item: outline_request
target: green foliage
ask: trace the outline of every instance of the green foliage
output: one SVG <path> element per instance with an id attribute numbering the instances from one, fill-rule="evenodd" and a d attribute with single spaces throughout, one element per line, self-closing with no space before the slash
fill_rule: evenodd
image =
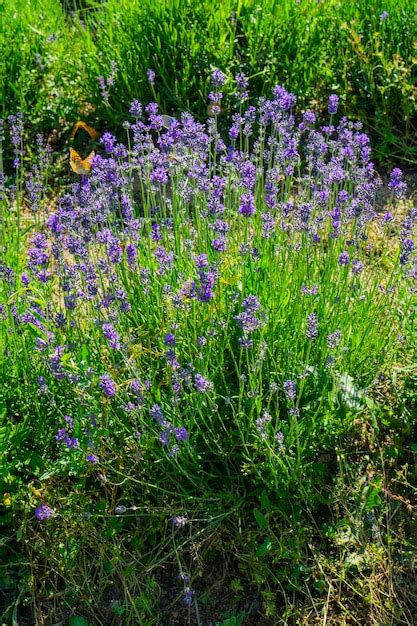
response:
<path id="1" fill-rule="evenodd" d="M 41 129 L 56 142 L 78 118 L 94 120 L 102 128 L 119 128 L 131 100 L 137 98 L 145 102 L 155 97 L 164 112 L 173 114 L 186 110 L 204 118 L 209 87 L 207 79 L 212 68 L 219 67 L 231 78 L 240 70 L 249 75 L 252 96 L 269 95 L 273 86 L 279 82 L 298 95 L 300 107 L 320 108 L 333 91 L 341 95 L 343 111 L 351 117 L 361 119 L 374 140 L 378 157 L 384 160 L 411 163 L 416 160 L 416 86 L 415 82 L 417 21 L 415 3 L 411 0 L 361 0 L 357 2 L 273 0 L 229 0 L 223 2 L 184 0 L 107 0 L 103 2 L 63 3 L 43 0 L 19 1 L 6 0 L 3 10 L 2 57 L 3 115 L 15 112 L 19 106 L 38 133 Z M 97 76 L 109 76 L 112 61 L 119 66 L 108 104 L 102 102 Z M 148 67 L 156 71 L 155 88 L 149 85 L 145 74 Z M 388 12 L 387 20 L 379 19 L 384 10 Z"/>
<path id="2" fill-rule="evenodd" d="M 72 616 L 69 621 L 68 626 L 90 626 L 90 622 L 84 618 L 80 616 Z"/>
<path id="3" fill-rule="evenodd" d="M 398 250 L 390 245 L 369 262 L 366 300 L 355 301 L 337 264 L 338 242 L 313 259 L 291 253 L 286 234 L 254 272 L 251 260 L 240 261 L 236 245 L 223 274 L 222 299 L 206 312 L 195 308 L 176 316 L 160 306 L 162 288 L 157 279 L 150 290 L 148 311 L 136 305 L 146 300 L 134 273 L 122 276 L 133 307 L 123 330 L 129 345 L 128 362 L 108 352 L 95 321 L 96 310 L 87 310 L 80 328 L 53 329 L 67 348 L 63 366 L 80 381 L 78 387 L 52 377 L 35 346 L 41 334 L 34 324 L 19 329 L 12 316 L 0 320 L 0 615 L 6 624 L 59 622 L 75 626 L 116 624 L 154 626 L 176 618 L 180 624 L 213 622 L 221 626 L 241 626 L 261 616 L 275 624 L 308 623 L 314 613 L 322 622 L 330 607 L 337 622 L 408 623 L 407 596 L 415 556 L 412 542 L 416 469 L 416 412 L 415 319 L 407 286 L 401 283 L 387 306 L 378 289 L 394 266 Z M 378 139 L 381 157 L 398 148 L 401 158 L 412 158 L 415 111 L 412 70 L 413 6 L 409 2 L 301 3 L 246 0 L 239 2 L 119 2 L 63 2 L 21 1 L 5 4 L 2 64 L 5 114 L 15 110 L 17 101 L 36 130 L 65 129 L 85 113 L 104 127 L 118 127 L 130 100 L 156 98 L 165 112 L 176 113 L 184 107 L 203 117 L 210 69 L 218 65 L 231 77 L 238 69 L 248 72 L 255 94 L 268 93 L 275 82 L 284 82 L 299 93 L 302 107 L 336 90 L 343 97 L 343 111 L 362 118 Z M 214 399 L 191 394 L 182 410 L 194 435 L 177 459 L 162 454 L 150 426 L 139 443 L 132 435 L 133 424 L 116 402 L 102 397 L 87 376 L 89 369 L 104 365 L 122 379 L 135 361 L 168 408 L 163 335 L 175 321 L 184 362 L 200 359 L 193 340 L 223 316 L 233 292 L 254 289 L 263 284 L 262 300 L 275 315 L 262 338 L 269 347 L 265 365 L 233 361 L 233 347 L 227 333 L 216 335 L 201 364 L 225 395 Z M 43 213 L 27 218 L 18 175 L 15 200 L 1 203 L 1 253 L 19 276 L 32 230 L 42 228 Z M 289 420 L 282 390 L 268 398 L 268 409 L 275 414 L 265 440 L 256 433 L 256 420 L 263 407 L 246 394 L 240 377 L 244 370 L 251 384 L 268 388 L 270 371 L 280 380 L 292 374 L 301 382 L 302 415 Z M 98 418 L 102 429 L 93 444 L 100 450 L 100 464 L 89 466 L 80 450 L 60 450 L 55 436 L 65 414 L 73 416 L 81 446 L 88 446 L 91 412 Z M 307 306 L 294 298 L 306 277 L 323 280 L 325 297 L 316 299 L 322 334 L 312 350 L 305 348 L 304 328 Z M 348 349 L 338 349 L 334 373 L 323 366 L 327 352 L 325 336 L 338 325 Z M 119 67 L 108 105 L 99 98 L 97 74 L 108 75 L 113 60 Z M 1 281 L 0 304 L 14 305 L 21 314 L 27 304 L 25 288 L 9 291 Z M 44 310 L 58 297 L 53 284 L 32 291 L 30 299 Z M 197 595 L 191 612 L 181 604 L 188 584 L 178 578 L 186 572 Z M 54 516 L 39 523 L 33 510 L 45 501 L 54 508 Z M 148 66 L 158 73 L 154 92 L 144 77 Z M 47 376 L 48 394 L 39 393 L 38 374 Z M 273 444 L 278 430 L 283 429 L 285 446 L 279 450 Z M 187 515 L 186 527 L 173 527 L 172 516 Z M 189 270 L 185 254 L 179 255 L 185 275 Z M 383 8 L 391 14 L 385 23 L 378 20 Z M 149 250 L 142 250 L 141 265 L 148 263 Z M 408 352 L 396 341 L 400 331 Z"/>

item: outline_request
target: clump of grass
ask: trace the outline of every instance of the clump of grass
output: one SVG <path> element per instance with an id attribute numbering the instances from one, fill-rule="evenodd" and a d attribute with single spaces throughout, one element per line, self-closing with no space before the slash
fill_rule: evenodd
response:
<path id="1" fill-rule="evenodd" d="M 32 613 L 40 624 L 52 598 L 60 598 L 58 612 L 75 615 L 79 608 L 98 623 L 107 623 L 106 604 L 127 623 L 143 623 L 157 604 L 158 582 L 148 576 L 175 561 L 179 578 L 171 601 L 182 599 L 196 623 L 201 623 L 198 575 L 204 571 L 205 560 L 237 555 L 245 578 L 262 591 L 263 612 L 275 618 L 278 610 L 271 589 L 285 603 L 287 592 L 330 589 L 311 564 L 311 537 L 324 532 L 325 521 L 341 522 L 333 500 L 335 482 L 345 474 L 337 447 L 351 436 L 358 415 L 367 415 L 375 429 L 380 415 L 371 390 L 382 376 L 390 376 L 412 335 L 415 264 L 413 241 L 415 210 L 397 223 L 395 215 L 374 211 L 375 193 L 381 184 L 370 158 L 369 140 L 359 123 L 338 117 L 338 97 L 333 93 L 328 102 L 330 121 L 320 127 L 312 110 L 295 117 L 296 96 L 277 85 L 271 99 L 260 98 L 256 107 L 249 106 L 245 76 L 238 76 L 236 94 L 239 104 L 224 142 L 217 126 L 227 84 L 224 73 L 214 69 L 208 99 L 211 116 L 204 125 L 185 112 L 178 119 L 161 115 L 156 104 L 131 103 L 126 144 L 105 132 L 89 175 L 81 176 L 58 200 L 56 209 L 45 216 L 43 195 L 49 155 L 39 139 L 39 162 L 28 178 L 23 171 L 22 125 L 19 116 L 9 119 L 17 183 L 3 197 L 2 327 L 2 380 L 5 398 L 2 471 L 9 527 L 17 529 L 33 574 L 25 574 L 20 588 L 32 592 Z M 380 506 L 383 481 L 372 475 L 360 489 L 359 519 Z M 398 233 L 396 242 L 374 255 L 367 234 L 374 223 Z M 389 182 L 390 193 L 401 199 L 406 190 L 401 170 L 394 169 Z M 24 229 L 22 200 L 26 185 L 34 220 Z M 122 592 L 106 599 L 105 586 L 115 580 Z"/>

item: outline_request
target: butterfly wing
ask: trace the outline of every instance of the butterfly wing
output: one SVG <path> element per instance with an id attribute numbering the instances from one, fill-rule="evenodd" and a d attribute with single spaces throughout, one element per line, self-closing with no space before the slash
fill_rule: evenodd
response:
<path id="1" fill-rule="evenodd" d="M 100 134 L 100 133 L 84 122 L 82 121 L 78 121 L 74 126 L 71 132 L 70 138 L 73 139 L 73 138 L 78 130 L 81 129 L 85 130 L 90 136 L 93 140 L 97 140 L 99 138 Z"/>
<path id="2" fill-rule="evenodd" d="M 83 123 L 83 128 L 90 136 L 93 140 L 97 140 L 100 136 L 100 133 L 94 129 L 90 126 L 85 123 Z"/>
<path id="3" fill-rule="evenodd" d="M 163 126 L 167 129 L 170 129 L 174 122 L 175 124 L 176 120 L 174 117 L 164 114 L 163 113 L 160 117 L 162 118 L 162 122 Z"/>
<path id="4" fill-rule="evenodd" d="M 76 173 L 82 173 L 79 171 L 82 166 L 82 159 L 78 152 L 72 148 L 70 148 L 70 165 L 72 170 Z"/>
<path id="5" fill-rule="evenodd" d="M 85 173 L 89 172 L 91 168 L 92 161 L 95 155 L 95 151 L 91 151 L 89 155 L 82 161 L 82 166 L 84 167 L 85 171 Z"/>
<path id="6" fill-rule="evenodd" d="M 91 168 L 92 160 L 96 153 L 93 151 L 83 160 L 77 151 L 70 147 L 70 165 L 72 170 L 76 173 L 80 175 L 84 175 L 88 174 Z"/>

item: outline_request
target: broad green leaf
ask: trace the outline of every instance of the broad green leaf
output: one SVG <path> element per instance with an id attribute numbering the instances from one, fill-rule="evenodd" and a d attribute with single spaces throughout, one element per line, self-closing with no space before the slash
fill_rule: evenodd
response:
<path id="1" fill-rule="evenodd" d="M 265 556 L 271 549 L 273 544 L 269 538 L 266 538 L 262 544 L 257 548 L 256 552 L 256 556 Z"/>
<path id="2" fill-rule="evenodd" d="M 261 492 L 260 498 L 260 502 L 261 508 L 269 512 L 270 511 L 272 510 L 271 503 L 268 496 L 267 492 L 265 490 Z"/>
<path id="3" fill-rule="evenodd" d="M 364 510 L 368 511 L 376 507 L 381 505 L 382 501 L 380 496 L 381 488 L 381 480 L 376 480 L 368 486 L 365 491 L 365 497 Z"/>
<path id="4" fill-rule="evenodd" d="M 267 525 L 267 521 L 264 515 L 263 515 L 259 509 L 255 508 L 253 511 L 254 515 L 260 529 L 264 529 Z"/>

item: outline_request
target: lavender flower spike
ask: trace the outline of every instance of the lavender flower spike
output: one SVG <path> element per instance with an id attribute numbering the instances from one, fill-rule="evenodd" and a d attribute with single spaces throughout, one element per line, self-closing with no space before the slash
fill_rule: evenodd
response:
<path id="1" fill-rule="evenodd" d="M 318 334 L 318 320 L 317 315 L 313 312 L 308 316 L 307 321 L 307 326 L 306 335 L 309 340 L 313 341 L 317 338 Z"/>
<path id="2" fill-rule="evenodd" d="M 52 508 L 51 508 L 46 504 L 42 504 L 36 508 L 35 511 L 35 516 L 39 521 L 43 521 L 53 516 L 54 512 Z"/>
<path id="3" fill-rule="evenodd" d="M 328 101 L 328 110 L 330 114 L 334 114 L 337 113 L 338 108 L 339 98 L 336 94 L 331 94 Z"/>

